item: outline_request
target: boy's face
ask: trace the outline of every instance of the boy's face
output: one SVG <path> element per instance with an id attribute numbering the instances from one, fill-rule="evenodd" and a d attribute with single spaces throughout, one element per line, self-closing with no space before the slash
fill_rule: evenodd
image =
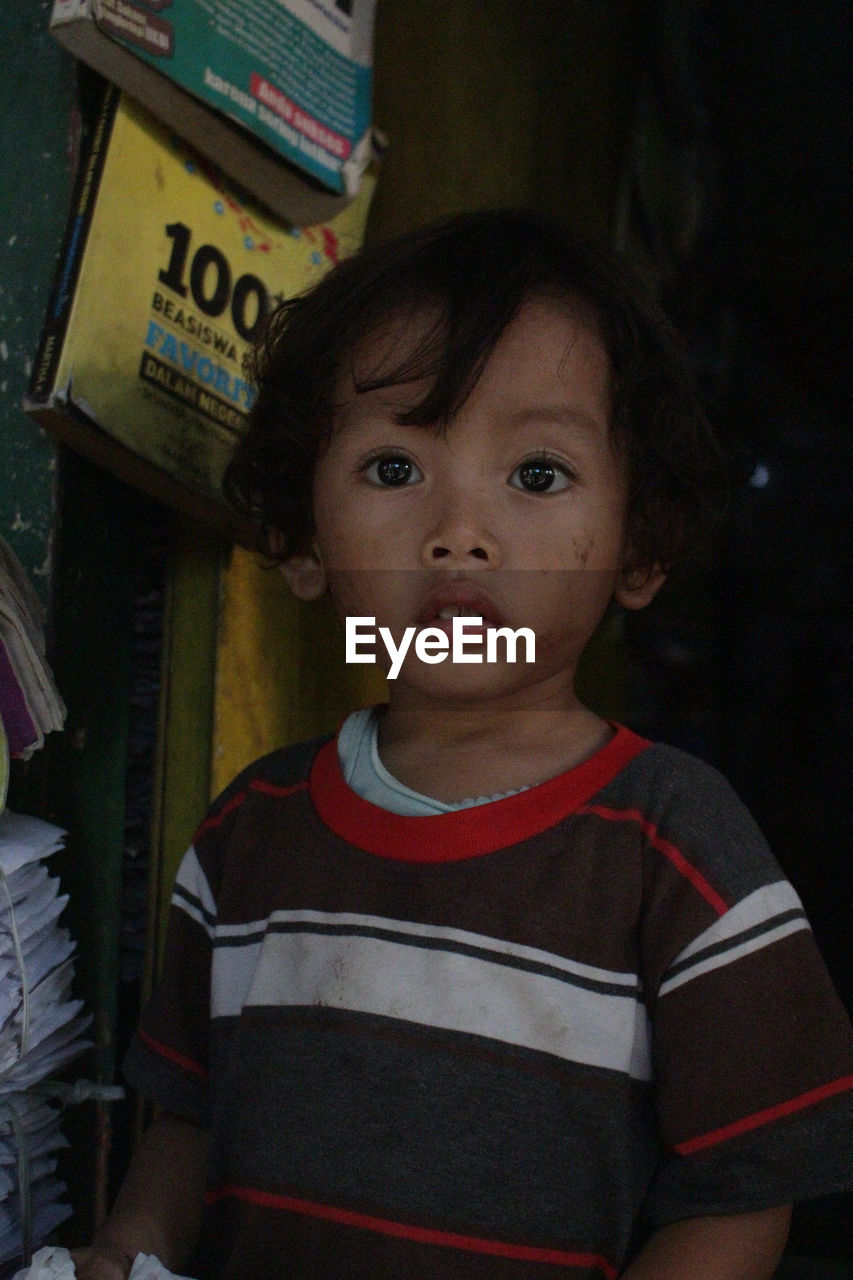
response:
<path id="1" fill-rule="evenodd" d="M 438 626 L 450 633 L 453 612 L 482 615 L 487 626 L 533 629 L 536 639 L 536 664 L 425 664 L 410 650 L 397 680 L 438 696 L 506 692 L 557 682 L 572 685 L 576 663 L 614 594 L 628 608 L 646 604 L 663 578 L 658 574 L 633 582 L 623 573 L 627 476 L 610 443 L 609 359 L 594 329 L 566 305 L 531 301 L 505 331 L 475 387 L 443 435 L 425 427 L 400 426 L 394 419 L 421 401 L 428 387 L 415 383 L 356 394 L 350 374 L 344 384 L 334 432 L 316 467 L 313 490 L 315 531 L 313 554 L 293 559 L 284 569 L 296 594 L 309 599 L 329 589 L 339 615 L 373 617 L 399 641 L 406 627 Z M 365 342 L 355 357 L 355 376 L 376 376 L 404 356 L 411 335 L 392 325 Z M 377 658 L 382 662 L 385 647 L 377 641 Z"/>

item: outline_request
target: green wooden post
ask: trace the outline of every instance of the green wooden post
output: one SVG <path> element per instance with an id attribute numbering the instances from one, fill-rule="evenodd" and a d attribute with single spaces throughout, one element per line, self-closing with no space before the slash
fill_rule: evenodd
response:
<path id="1" fill-rule="evenodd" d="M 69 124 L 74 93 L 74 63 L 47 34 L 48 4 L 22 0 L 7 0 L 0 8 L 0 44 L 6 53 L 0 85 L 0 152 L 2 156 L 0 194 L 0 437 L 4 462 L 0 470 L 0 532 L 19 557 L 43 600 L 49 595 L 51 550 L 55 510 L 55 446 L 36 430 L 20 409 L 49 294 L 65 223 L 70 189 Z"/>

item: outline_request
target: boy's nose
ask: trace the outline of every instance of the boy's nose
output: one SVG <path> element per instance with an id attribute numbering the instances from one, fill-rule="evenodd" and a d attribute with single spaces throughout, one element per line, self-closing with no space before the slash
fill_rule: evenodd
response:
<path id="1" fill-rule="evenodd" d="M 479 520 L 472 503 L 455 505 L 443 512 L 441 517 L 424 540 L 422 548 L 422 561 L 426 567 L 433 567 L 440 562 L 444 568 L 469 564 L 473 567 L 497 567 L 501 559 L 500 544 L 483 522 Z"/>

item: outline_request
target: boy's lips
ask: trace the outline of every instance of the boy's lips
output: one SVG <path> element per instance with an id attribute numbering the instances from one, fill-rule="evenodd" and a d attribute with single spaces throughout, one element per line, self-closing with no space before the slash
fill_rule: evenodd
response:
<path id="1" fill-rule="evenodd" d="M 457 581 L 439 585 L 431 590 L 425 598 L 416 616 L 416 622 L 420 625 L 426 625 L 451 627 L 453 616 L 481 617 L 485 625 L 497 627 L 504 625 L 499 609 L 489 594 L 469 581 Z"/>

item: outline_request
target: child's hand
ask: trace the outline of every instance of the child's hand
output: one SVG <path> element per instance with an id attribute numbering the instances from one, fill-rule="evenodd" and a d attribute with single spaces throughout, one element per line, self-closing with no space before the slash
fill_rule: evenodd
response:
<path id="1" fill-rule="evenodd" d="M 70 1251 L 75 1265 L 75 1273 L 79 1280 L 127 1280 L 134 1260 L 128 1253 L 116 1246 L 103 1244 Z"/>

